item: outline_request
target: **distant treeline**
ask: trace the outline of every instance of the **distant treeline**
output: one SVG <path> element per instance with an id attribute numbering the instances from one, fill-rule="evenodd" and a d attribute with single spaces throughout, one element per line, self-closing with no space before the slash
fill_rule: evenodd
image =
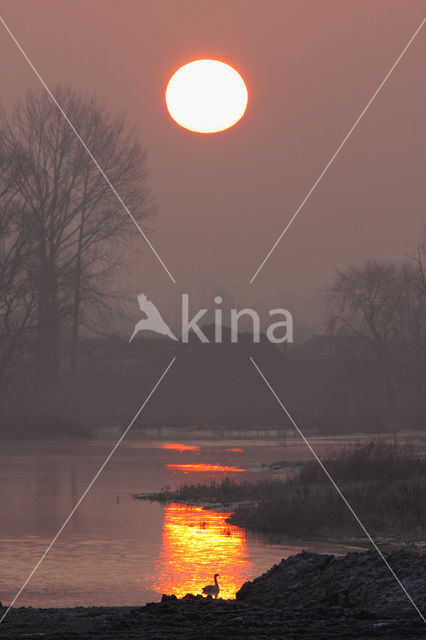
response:
<path id="1" fill-rule="evenodd" d="M 346 340 L 345 357 L 340 366 L 335 367 L 331 377 L 332 385 L 324 400 L 329 406 L 329 416 L 334 412 L 334 423 L 342 416 L 357 412 L 357 407 L 362 407 L 367 417 L 370 413 L 370 422 L 380 423 L 392 430 L 410 427 L 421 429 L 426 425 L 426 245 L 424 241 L 419 243 L 413 255 L 408 255 L 403 263 L 399 265 L 370 261 L 360 267 L 354 266 L 336 273 L 335 281 L 329 292 L 329 301 L 331 310 L 328 328 L 331 335 Z"/>
<path id="2" fill-rule="evenodd" d="M 69 373 L 76 378 L 81 330 L 98 329 L 112 309 L 119 308 L 120 298 L 111 288 L 116 266 L 122 265 L 133 228 L 127 216 L 119 210 L 116 197 L 71 128 L 46 92 L 29 91 L 24 100 L 16 104 L 9 115 L 0 115 L 0 383 L 2 391 L 18 387 L 24 395 L 30 387 L 41 411 L 56 403 L 56 391 L 61 382 L 65 354 Z M 150 198 L 145 184 L 145 156 L 133 132 L 121 117 L 111 117 L 100 101 L 79 96 L 73 89 L 57 88 L 55 97 L 109 179 L 141 225 L 151 212 Z"/>
<path id="3" fill-rule="evenodd" d="M 144 412 L 143 422 L 134 426 L 193 426 L 219 429 L 277 427 L 292 427 L 248 359 L 255 356 L 288 406 L 308 431 L 327 432 L 374 431 L 424 428 L 426 421 L 426 250 L 424 241 L 399 265 L 372 261 L 337 272 L 329 292 L 329 317 L 325 333 L 281 352 L 264 338 L 255 346 L 248 335 L 237 344 L 199 344 L 197 338 L 186 344 L 139 337 L 129 346 L 126 340 L 104 336 L 106 324 L 123 309 L 123 296 L 112 289 L 115 275 L 125 264 L 134 230 L 127 215 L 117 210 L 117 198 L 51 99 L 44 93 L 31 92 L 7 114 L 0 115 L 0 425 L 2 434 L 82 433 L 98 426 L 117 426 L 130 419 L 174 354 L 180 356 L 157 397 Z M 145 156 L 137 139 L 122 117 L 111 117 L 103 105 L 64 87 L 56 90 L 55 97 L 141 226 L 153 210 L 146 184 Z"/>

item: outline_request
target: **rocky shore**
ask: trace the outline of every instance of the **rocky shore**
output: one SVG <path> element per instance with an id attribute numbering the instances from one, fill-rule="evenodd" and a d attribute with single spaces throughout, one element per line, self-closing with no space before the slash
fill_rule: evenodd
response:
<path id="1" fill-rule="evenodd" d="M 44 640 L 134 640 L 171 640 L 178 637 L 187 640 L 221 640 L 225 638 L 252 640 L 407 640 L 426 637 L 425 624 L 380 558 L 372 550 L 364 553 L 351 553 L 342 558 L 305 552 L 284 560 L 260 577 L 242 586 L 235 600 L 212 599 L 189 594 L 180 600 L 173 595 L 163 595 L 161 602 L 148 604 L 143 607 L 99 607 L 64 609 L 17 608 L 12 610 L 0 626 L 0 639 L 5 640 L 39 639 Z M 388 554 L 387 559 L 420 609 L 424 611 L 426 600 L 426 556 L 399 551 Z"/>
<path id="2" fill-rule="evenodd" d="M 261 576 L 250 582 L 245 583 L 236 595 L 237 600 L 250 604 L 261 603 L 265 606 L 276 608 L 299 606 L 307 608 L 320 604 L 326 606 L 338 607 L 345 611 L 367 613 L 382 618 L 407 617 L 419 616 L 412 603 L 375 549 L 364 552 L 352 552 L 342 557 L 307 552 L 303 552 L 283 560 Z M 405 550 L 395 550 L 385 555 L 387 561 L 420 610 L 426 612 L 426 554 L 415 554 Z"/>

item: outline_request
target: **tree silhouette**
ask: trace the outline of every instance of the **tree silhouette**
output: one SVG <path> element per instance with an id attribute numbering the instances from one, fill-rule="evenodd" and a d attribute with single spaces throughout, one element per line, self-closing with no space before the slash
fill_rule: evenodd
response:
<path id="1" fill-rule="evenodd" d="M 69 336 L 71 372 L 76 372 L 80 327 L 89 322 L 96 309 L 108 306 L 108 285 L 114 269 L 125 257 L 131 237 L 135 232 L 133 224 L 102 175 L 56 106 L 45 93 L 29 91 L 24 100 L 16 105 L 11 116 L 2 118 L 1 154 L 7 164 L 7 176 L 13 192 L 12 206 L 20 212 L 21 230 L 29 239 L 32 282 L 35 300 L 37 333 L 37 369 L 40 382 L 49 393 L 54 386 L 59 372 L 59 352 L 61 340 Z M 128 128 L 123 116 L 112 118 L 99 100 L 86 98 L 67 88 L 57 88 L 55 97 L 114 187 L 141 225 L 153 211 L 146 183 L 145 156 L 133 130 Z"/>

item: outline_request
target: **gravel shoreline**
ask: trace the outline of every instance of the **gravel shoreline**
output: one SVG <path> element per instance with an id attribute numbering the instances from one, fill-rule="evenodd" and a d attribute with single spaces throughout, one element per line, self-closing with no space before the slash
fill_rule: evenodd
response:
<path id="1" fill-rule="evenodd" d="M 214 599 L 189 594 L 180 599 L 173 595 L 163 595 L 161 602 L 151 603 L 141 607 L 82 607 L 63 609 L 13 608 L 0 626 L 0 640 L 22 640 L 26 639 L 53 640 L 131 640 L 135 639 L 164 640 L 180 639 L 191 640 L 212 640 L 235 639 L 240 640 L 409 640 L 426 637 L 426 625 L 376 552 L 350 553 L 343 557 L 312 553 L 304 551 L 281 562 L 251 582 L 245 583 L 238 592 L 235 600 Z M 401 550 L 387 554 L 387 559 L 410 593 L 420 610 L 424 611 L 426 604 L 426 556 Z"/>
<path id="2" fill-rule="evenodd" d="M 22 608 L 12 609 L 0 627 L 0 639 L 5 640 L 84 640 L 88 639 L 99 640 L 170 640 L 174 639 L 197 640 L 222 640 L 226 638 L 242 640 L 409 640 L 425 637 L 425 625 L 419 618 L 407 619 L 382 619 L 366 612 L 350 613 L 338 607 L 313 606 L 309 607 L 294 607 L 282 610 L 256 605 L 249 605 L 240 601 L 205 598 L 198 596 L 187 596 L 180 600 L 169 599 L 141 607 L 103 607 L 60 609 L 40 609 Z"/>

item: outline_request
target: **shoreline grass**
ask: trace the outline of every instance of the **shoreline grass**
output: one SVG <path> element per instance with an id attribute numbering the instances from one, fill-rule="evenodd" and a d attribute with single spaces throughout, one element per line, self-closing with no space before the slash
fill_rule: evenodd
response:
<path id="1" fill-rule="evenodd" d="M 232 508 L 233 513 L 228 521 L 252 531 L 276 533 L 291 537 L 328 537 L 332 535 L 356 536 L 363 532 L 316 461 L 307 461 L 284 478 L 276 477 L 250 481 L 246 480 L 238 481 L 227 478 L 221 481 L 204 484 L 183 485 L 174 491 L 165 490 L 156 494 L 138 496 L 165 502 L 175 501 L 190 504 L 215 505 Z M 325 466 L 361 520 L 373 536 L 391 536 L 396 534 L 418 539 L 426 537 L 426 461 L 410 443 L 399 444 L 377 439 L 362 444 L 350 445 L 324 459 Z"/>

